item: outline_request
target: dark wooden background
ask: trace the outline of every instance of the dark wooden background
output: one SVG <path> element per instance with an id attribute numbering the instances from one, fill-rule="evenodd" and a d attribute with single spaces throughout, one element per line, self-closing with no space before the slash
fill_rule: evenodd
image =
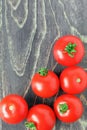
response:
<path id="1" fill-rule="evenodd" d="M 52 107 L 53 102 L 57 95 L 52 98 L 48 99 L 42 99 L 38 97 L 35 96 L 31 89 L 30 84 L 31 79 L 34 73 L 41 67 L 46 67 L 49 69 L 51 69 L 59 75 L 64 67 L 56 63 L 52 55 L 52 48 L 55 40 L 61 36 L 63 35 L 70 34 L 76 35 L 81 38 L 84 44 L 85 48 L 85 56 L 83 60 L 79 65 L 83 67 L 86 71 L 87 69 L 87 14 L 87 0 L 0 0 L 0 99 L 1 99 L 6 95 L 12 93 L 16 93 L 21 95 L 25 98 L 31 108 L 34 104 L 43 103 L 50 105 Z M 77 96 L 82 100 L 85 110 L 83 115 L 81 119 L 76 122 L 72 124 L 64 124 L 57 120 L 57 123 L 54 129 L 55 130 L 87 130 L 87 89 L 85 92 Z M 0 120 L 0 130 L 27 130 L 24 126 L 24 122 L 21 123 L 17 125 L 9 125 Z"/>

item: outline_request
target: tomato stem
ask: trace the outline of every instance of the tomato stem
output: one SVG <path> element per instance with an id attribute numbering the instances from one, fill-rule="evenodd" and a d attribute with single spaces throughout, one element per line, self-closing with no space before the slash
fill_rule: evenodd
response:
<path id="1" fill-rule="evenodd" d="M 65 47 L 64 51 L 68 53 L 69 56 L 73 58 L 75 53 L 76 53 L 75 46 L 76 48 L 76 44 L 74 43 L 69 42 L 67 46 Z"/>
<path id="2" fill-rule="evenodd" d="M 25 122 L 25 127 L 29 129 L 30 130 L 37 130 L 35 124 L 32 122 Z"/>
<path id="3" fill-rule="evenodd" d="M 62 114 L 65 113 L 68 109 L 68 105 L 65 103 L 61 103 L 63 104 L 59 104 L 59 109 Z"/>
<path id="4" fill-rule="evenodd" d="M 14 104 L 10 104 L 8 107 L 8 108 L 11 112 L 14 111 L 15 111 L 15 105 Z"/>
<path id="5" fill-rule="evenodd" d="M 38 71 L 41 76 L 45 76 L 49 73 L 48 72 L 47 68 L 42 68 Z"/>
<path id="6" fill-rule="evenodd" d="M 80 83 L 81 81 L 80 77 L 79 79 L 78 77 L 76 80 L 77 83 Z"/>

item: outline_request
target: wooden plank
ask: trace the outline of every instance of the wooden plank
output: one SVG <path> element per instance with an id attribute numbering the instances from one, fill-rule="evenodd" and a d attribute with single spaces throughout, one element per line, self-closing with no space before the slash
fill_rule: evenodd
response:
<path id="1" fill-rule="evenodd" d="M 53 103 L 56 97 L 60 95 L 62 91 L 53 97 L 49 99 L 43 99 L 38 97 L 32 92 L 31 85 L 31 80 L 34 73 L 41 67 L 46 67 L 49 69 L 51 69 L 59 76 L 61 72 L 64 67 L 56 63 L 53 57 L 52 52 L 52 48 L 54 43 L 56 39 L 63 35 L 67 34 L 71 34 L 79 36 L 82 40 L 84 42 L 85 50 L 87 49 L 87 11 L 86 9 L 87 5 L 87 1 L 83 0 L 83 1 L 79 0 L 75 1 L 76 0 L 67 1 L 69 0 L 0 0 L 0 82 L 1 80 L 0 87 L 0 99 L 4 97 L 6 95 L 10 93 L 16 93 L 23 96 L 26 100 L 28 102 L 29 108 L 36 104 L 41 103 L 47 104 L 52 107 L 53 107 Z M 81 94 L 82 95 L 77 95 L 82 101 L 84 105 L 85 110 L 83 115 L 82 118 L 75 123 L 71 124 L 67 124 L 61 123 L 58 119 L 54 129 L 55 130 L 86 130 L 87 128 L 87 110 L 86 112 L 87 106 L 87 93 L 86 91 Z M 15 130 L 19 129 L 23 130 L 27 129 L 24 126 L 24 122 L 21 123 L 17 125 L 9 125 L 0 120 L 0 130 Z M 87 72 L 87 65 L 86 67 L 87 59 L 87 53 L 85 53 L 85 56 L 83 60 L 79 65 L 83 67 Z"/>

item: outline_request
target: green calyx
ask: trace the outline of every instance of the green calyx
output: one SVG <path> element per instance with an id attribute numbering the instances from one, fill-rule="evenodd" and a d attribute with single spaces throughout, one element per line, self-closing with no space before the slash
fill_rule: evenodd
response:
<path id="1" fill-rule="evenodd" d="M 68 53 L 69 56 L 73 58 L 75 53 L 76 53 L 75 46 L 76 48 L 76 44 L 74 43 L 70 43 L 72 42 L 68 43 L 69 44 L 65 47 L 64 51 Z"/>
<path id="2" fill-rule="evenodd" d="M 30 130 L 37 130 L 35 124 L 32 122 L 25 122 L 25 127 L 29 129 Z"/>
<path id="3" fill-rule="evenodd" d="M 61 103 L 63 104 L 59 104 L 59 107 L 60 113 L 64 114 L 62 113 L 65 113 L 68 109 L 68 105 L 65 103 Z"/>
<path id="4" fill-rule="evenodd" d="M 47 68 L 42 68 L 38 71 L 41 76 L 45 76 L 49 73 L 48 72 Z"/>

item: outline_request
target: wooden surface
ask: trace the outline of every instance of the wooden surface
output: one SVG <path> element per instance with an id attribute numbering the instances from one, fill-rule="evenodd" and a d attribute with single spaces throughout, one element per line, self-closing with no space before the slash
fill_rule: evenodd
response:
<path id="1" fill-rule="evenodd" d="M 55 97 L 48 99 L 42 99 L 38 97 L 35 96 L 31 89 L 30 84 L 31 79 L 34 73 L 41 67 L 46 67 L 53 70 L 59 75 L 63 68 L 61 65 L 56 64 L 55 60 L 53 59 L 52 52 L 52 48 L 55 40 L 61 36 L 67 34 L 71 34 L 79 36 L 82 40 L 84 44 L 85 48 L 85 52 L 87 52 L 87 1 L 85 0 L 0 0 L 0 99 L 1 99 L 6 95 L 10 93 L 16 93 L 21 95 L 25 98 L 29 105 L 29 107 L 33 106 L 34 104 L 43 103 L 50 105 L 52 107 L 53 102 L 57 95 Z M 87 89 L 85 92 L 79 95 L 78 95 L 82 101 L 84 105 L 85 110 L 83 115 L 82 118 L 75 123 L 71 124 L 65 124 L 58 121 L 54 129 L 55 130 L 87 130 Z M 0 120 L 0 130 L 27 130 L 24 126 L 24 122 L 23 122 L 18 125 L 9 125 Z M 79 65 L 83 67 L 86 71 L 87 70 L 86 65 L 87 67 L 87 53 L 85 53 L 85 56 L 83 60 Z"/>

